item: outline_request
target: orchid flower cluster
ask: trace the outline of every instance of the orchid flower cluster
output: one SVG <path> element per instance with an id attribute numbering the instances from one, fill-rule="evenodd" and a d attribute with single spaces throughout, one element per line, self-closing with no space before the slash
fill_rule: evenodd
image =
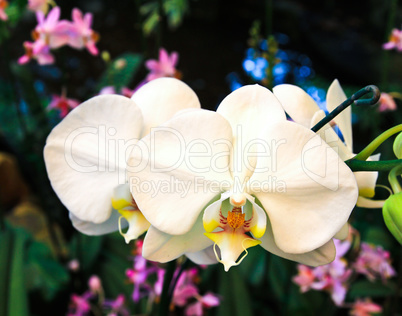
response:
<path id="1" fill-rule="evenodd" d="M 391 262 L 390 253 L 382 249 L 382 247 L 369 244 L 363 242 L 355 259 L 353 260 L 348 260 L 346 254 L 351 251 L 351 240 L 345 241 L 336 241 L 337 254 L 335 260 L 328 265 L 312 268 L 305 265 L 298 265 L 298 274 L 293 278 L 293 282 L 300 286 L 301 293 L 304 293 L 312 289 L 329 293 L 334 304 L 341 307 L 351 307 L 352 309 L 363 310 L 365 305 L 368 309 L 367 312 L 375 312 L 377 313 L 382 311 L 382 307 L 367 300 L 363 301 L 359 300 L 352 304 L 345 303 L 346 295 L 349 287 L 359 274 L 367 277 L 371 282 L 379 279 L 385 282 L 390 278 L 396 275 L 395 271 L 392 267 Z M 367 315 L 363 313 L 355 311 L 351 315 Z"/>
<path id="2" fill-rule="evenodd" d="M 150 308 L 154 302 L 159 300 L 162 293 L 165 271 L 166 270 L 157 263 L 146 260 L 142 255 L 142 240 L 138 239 L 136 242 L 133 261 L 133 268 L 125 270 L 128 281 L 134 285 L 132 296 L 133 303 L 138 303 L 141 299 L 148 298 L 147 306 Z M 204 295 L 201 295 L 197 285 L 200 279 L 198 269 L 196 268 L 190 268 L 182 271 L 178 268 L 175 271 L 174 276 L 177 280 L 173 293 L 172 302 L 170 309 L 180 308 L 184 310 L 185 315 L 190 316 L 203 316 L 205 310 L 220 305 L 220 299 L 216 294 L 209 292 Z M 129 315 L 128 309 L 125 304 L 126 300 L 123 294 L 118 295 L 115 300 L 104 299 L 104 295 L 101 281 L 99 277 L 94 275 L 89 279 L 88 284 L 89 289 L 81 295 L 74 294 L 71 296 L 69 316 L 82 316 L 89 315 L 94 305 L 104 311 L 108 311 L 107 315 Z"/>
<path id="3" fill-rule="evenodd" d="M 90 315 L 91 311 L 98 310 L 107 311 L 107 315 L 112 316 L 118 316 L 116 315 L 126 316 L 130 315 L 125 305 L 125 297 L 121 294 L 117 296 L 115 300 L 105 299 L 101 279 L 97 276 L 93 274 L 88 281 L 88 290 L 83 293 L 82 295 L 72 294 L 70 300 L 68 316 L 83 316 Z"/>
<path id="4" fill-rule="evenodd" d="M 25 51 L 25 55 L 19 58 L 18 63 L 24 64 L 35 58 L 40 65 L 53 64 L 55 59 L 51 51 L 66 45 L 76 49 L 81 49 L 85 48 L 93 55 L 98 55 L 98 50 L 96 44 L 100 35 L 91 29 L 92 21 L 92 13 L 83 14 L 79 9 L 74 8 L 72 12 L 72 22 L 65 20 L 59 20 L 60 16 L 60 7 L 54 7 L 47 15 L 41 10 L 36 11 L 37 25 L 32 33 L 33 42 L 28 41 L 24 42 Z"/>

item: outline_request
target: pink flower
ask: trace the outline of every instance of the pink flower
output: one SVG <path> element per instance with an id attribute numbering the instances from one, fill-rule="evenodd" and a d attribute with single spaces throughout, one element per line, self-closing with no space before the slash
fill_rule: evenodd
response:
<path id="1" fill-rule="evenodd" d="M 76 259 L 72 259 L 74 260 L 69 261 L 67 265 L 69 270 L 74 271 L 72 272 L 77 272 L 79 270 L 80 266 L 80 264 L 78 260 Z"/>
<path id="2" fill-rule="evenodd" d="M 178 57 L 179 57 L 177 52 L 172 52 L 170 56 L 165 49 L 161 48 L 159 52 L 159 60 L 155 60 L 153 59 L 146 61 L 145 65 L 150 71 L 146 78 L 147 82 L 161 77 L 174 77 L 180 79 L 181 77 L 180 72 L 175 69 L 178 61 Z"/>
<path id="3" fill-rule="evenodd" d="M 119 315 L 128 316 L 129 314 L 128 310 L 127 309 L 124 304 L 125 302 L 125 298 L 123 294 L 119 294 L 115 300 L 107 300 L 104 302 L 104 306 L 111 309 L 110 313 L 106 314 L 110 316 L 113 315 Z"/>
<path id="4" fill-rule="evenodd" d="M 52 100 L 48 107 L 47 106 L 47 110 L 56 109 L 60 111 L 60 117 L 62 118 L 66 116 L 69 112 L 72 109 L 76 107 L 80 104 L 79 101 L 78 101 L 74 99 L 70 99 L 66 98 L 65 93 L 61 93 L 63 94 L 61 96 L 55 95 L 53 95 Z"/>
<path id="5" fill-rule="evenodd" d="M 302 293 L 307 292 L 311 287 L 315 280 L 315 276 L 312 268 L 307 267 L 309 266 L 302 265 L 298 265 L 298 275 L 297 275 L 292 279 L 294 283 L 295 283 L 300 286 L 300 289 Z"/>
<path id="6" fill-rule="evenodd" d="M 389 40 L 390 41 L 384 44 L 383 45 L 383 49 L 387 50 L 394 49 L 394 47 L 397 51 L 401 52 L 402 50 L 402 30 L 397 30 L 399 29 L 394 28 L 391 33 Z"/>
<path id="7" fill-rule="evenodd" d="M 39 39 L 34 42 L 30 42 L 28 41 L 24 42 L 25 54 L 18 59 L 18 63 L 20 64 L 24 64 L 28 62 L 32 59 L 36 59 L 40 65 L 52 64 L 54 61 L 54 57 L 50 52 L 50 47 L 44 42 L 40 39 Z"/>
<path id="8" fill-rule="evenodd" d="M 368 279 L 373 281 L 378 278 L 381 278 L 383 281 L 397 274 L 391 265 L 390 254 L 387 250 L 386 252 L 381 246 L 376 246 L 365 243 L 362 243 L 361 248 L 359 255 L 354 264 L 354 267 L 357 272 L 366 275 Z"/>
<path id="9" fill-rule="evenodd" d="M 381 112 L 389 111 L 393 111 L 397 109 L 397 106 L 395 101 L 391 95 L 387 93 L 381 93 L 379 101 L 379 106 L 378 111 Z"/>
<path id="10" fill-rule="evenodd" d="M 102 285 L 101 281 L 99 277 L 95 275 L 91 276 L 88 282 L 88 285 L 91 292 L 96 293 L 100 293 L 102 290 Z"/>
<path id="11" fill-rule="evenodd" d="M 115 88 L 112 86 L 106 86 L 100 90 L 99 95 L 108 94 L 116 94 Z M 120 91 L 120 94 L 129 98 L 133 95 L 134 91 L 126 87 L 122 87 Z"/>
<path id="12" fill-rule="evenodd" d="M 88 303 L 88 298 L 83 295 L 84 296 L 79 296 L 75 294 L 72 294 L 70 304 L 70 310 L 68 314 L 68 316 L 83 316 L 87 314 L 91 309 L 89 301 Z"/>
<path id="13" fill-rule="evenodd" d="M 73 23 L 70 23 L 70 37 L 68 43 L 71 47 L 78 49 L 83 49 L 85 46 L 92 55 L 98 55 L 98 50 L 95 43 L 99 40 L 99 34 L 91 29 L 92 22 L 92 18 L 93 18 L 91 13 L 87 13 L 83 16 L 82 12 L 78 9 L 74 8 L 72 12 L 72 17 Z"/>
<path id="14" fill-rule="evenodd" d="M 353 270 L 348 269 L 346 260 L 340 257 L 346 254 L 350 247 L 350 242 L 346 241 L 342 242 L 338 240 L 334 239 L 336 250 L 336 258 L 332 263 L 314 268 L 311 268 L 304 265 L 298 265 L 299 274 L 293 278 L 293 281 L 301 287 L 301 292 L 305 292 L 311 289 L 327 291 L 330 295 L 334 303 L 339 306 L 343 304 L 347 291 L 348 284 L 347 283 Z"/>
<path id="15" fill-rule="evenodd" d="M 44 44 L 48 46 L 52 49 L 58 48 L 68 43 L 69 39 L 68 30 L 69 32 L 69 22 L 64 20 L 59 22 L 60 12 L 60 7 L 55 7 L 48 13 L 47 17 L 42 11 L 37 11 L 36 14 L 38 24 L 35 28 L 32 35 L 35 41 L 41 40 Z"/>
<path id="16" fill-rule="evenodd" d="M 49 0 L 28 0 L 28 9 L 34 12 L 39 11 L 43 12 L 45 14 L 47 13 L 49 5 Z"/>
<path id="17" fill-rule="evenodd" d="M 382 308 L 381 306 L 371 302 L 371 300 L 367 299 L 365 300 L 358 300 L 354 303 L 352 308 L 350 312 L 350 315 L 355 316 L 369 316 L 373 313 L 378 313 L 382 312 Z"/>
<path id="18" fill-rule="evenodd" d="M 8 20 L 8 16 L 5 12 L 5 10 L 8 5 L 8 1 L 4 0 L 0 0 L 0 19 L 4 21 Z"/>

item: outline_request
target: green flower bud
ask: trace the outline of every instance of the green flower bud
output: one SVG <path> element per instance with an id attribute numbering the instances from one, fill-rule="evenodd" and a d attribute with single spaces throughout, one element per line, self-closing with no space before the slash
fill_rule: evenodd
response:
<path id="1" fill-rule="evenodd" d="M 399 159 L 401 159 L 402 157 L 402 133 L 398 133 L 400 134 L 395 138 L 393 145 L 393 149 L 395 156 Z"/>
<path id="2" fill-rule="evenodd" d="M 398 193 L 390 196 L 385 202 L 383 208 L 383 215 L 384 221 L 388 229 L 402 246 L 402 192 Z"/>

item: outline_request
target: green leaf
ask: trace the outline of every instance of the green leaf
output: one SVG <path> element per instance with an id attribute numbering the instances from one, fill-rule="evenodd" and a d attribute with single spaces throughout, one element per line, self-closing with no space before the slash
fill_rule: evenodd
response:
<path id="1" fill-rule="evenodd" d="M 143 60 L 143 56 L 140 54 L 127 53 L 122 55 L 121 55 L 111 62 L 106 70 L 102 76 L 97 86 L 98 91 L 107 86 L 113 86 L 117 92 L 123 87 L 129 85 L 132 80 L 142 64 Z"/>
<path id="2" fill-rule="evenodd" d="M 29 315 L 28 304 L 27 290 L 26 290 L 24 269 L 25 261 L 27 235 L 25 231 L 16 228 L 13 232 L 14 241 L 13 239 L 13 248 L 11 265 L 10 270 L 10 285 L 9 289 L 8 310 L 8 315 L 15 315 L 22 316 Z"/>
<path id="3" fill-rule="evenodd" d="M 348 292 L 348 297 L 352 299 L 360 298 L 365 297 L 384 297 L 395 294 L 396 287 L 394 282 L 388 281 L 385 285 L 381 282 L 373 282 L 366 280 L 358 281 L 353 283 L 350 288 Z"/>
<path id="4" fill-rule="evenodd" d="M 95 262 L 98 258 L 102 249 L 102 246 L 104 238 L 103 236 L 87 236 L 80 233 L 77 233 L 74 237 L 71 242 L 71 251 L 73 258 L 78 260 L 80 264 L 80 269 L 84 271 L 90 270 Z"/>
<path id="5" fill-rule="evenodd" d="M 34 242 L 30 245 L 28 252 L 28 264 L 26 268 L 28 289 L 39 289 L 41 292 L 45 300 L 49 300 L 53 299 L 60 289 L 64 287 L 69 282 L 69 274 L 64 266 L 55 260 L 52 255 L 51 250 L 44 243 Z"/>
<path id="6" fill-rule="evenodd" d="M 0 315 L 7 315 L 8 297 L 9 277 L 9 271 L 11 263 L 12 245 L 12 232 L 6 227 L 0 234 Z"/>
<path id="7" fill-rule="evenodd" d="M 216 315 L 229 316 L 249 316 L 254 315 L 251 305 L 251 301 L 249 295 L 249 291 L 245 282 L 242 276 L 236 268 L 237 267 L 232 268 L 229 272 L 224 272 L 223 267 L 222 267 L 221 271 L 220 288 L 219 293 L 223 298 Z"/>
<path id="8" fill-rule="evenodd" d="M 268 281 L 271 288 L 273 292 L 277 298 L 280 302 L 284 302 L 286 300 L 287 292 L 289 285 L 290 279 L 290 275 L 288 269 L 289 261 L 283 259 L 275 255 L 271 255 L 269 260 L 268 275 Z"/>

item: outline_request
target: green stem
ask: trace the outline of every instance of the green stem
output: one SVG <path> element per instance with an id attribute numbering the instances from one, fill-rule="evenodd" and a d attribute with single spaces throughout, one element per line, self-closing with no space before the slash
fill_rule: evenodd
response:
<path id="1" fill-rule="evenodd" d="M 344 110 L 348 107 L 354 103 L 359 106 L 362 105 L 372 105 L 377 103 L 380 97 L 380 93 L 379 88 L 373 85 L 369 85 L 361 89 L 355 93 L 338 106 L 331 112 L 327 115 L 313 127 L 310 129 L 314 132 L 317 132 L 328 123 L 331 121 Z M 373 94 L 371 98 L 358 100 L 363 96 L 370 92 Z"/>
<path id="2" fill-rule="evenodd" d="M 397 176 L 398 176 L 402 174 L 402 164 L 401 164 L 392 169 L 388 177 L 389 182 L 394 193 L 395 194 L 396 194 L 402 191 L 402 189 L 397 178 Z"/>
<path id="3" fill-rule="evenodd" d="M 393 127 L 384 132 L 376 138 L 358 154 L 352 159 L 354 160 L 367 160 L 370 155 L 386 140 L 393 135 L 402 131 L 402 124 Z"/>
<path id="4" fill-rule="evenodd" d="M 163 290 L 162 288 L 161 300 L 159 306 L 159 316 L 168 316 L 169 314 L 170 300 L 169 294 L 169 290 L 173 277 L 176 266 L 176 262 L 175 260 L 168 263 L 164 277 Z"/>
<path id="5" fill-rule="evenodd" d="M 381 161 L 365 161 L 353 159 L 352 159 L 345 161 L 346 165 L 354 172 L 359 171 L 390 171 L 394 168 L 402 164 L 402 159 L 395 160 Z"/>

